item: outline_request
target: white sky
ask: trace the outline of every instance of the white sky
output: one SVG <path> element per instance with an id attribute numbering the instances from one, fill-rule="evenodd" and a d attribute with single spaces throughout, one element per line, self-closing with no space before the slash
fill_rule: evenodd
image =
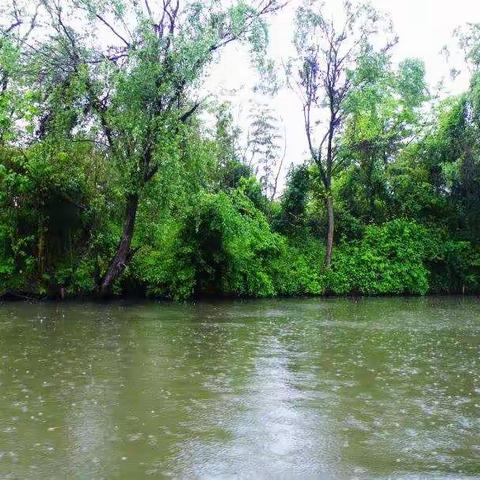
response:
<path id="1" fill-rule="evenodd" d="M 467 87 L 466 76 L 461 77 L 453 83 L 448 79 L 451 66 L 463 66 L 460 52 L 454 53 L 450 59 L 450 66 L 440 52 L 444 45 L 455 46 L 451 36 L 455 28 L 470 23 L 480 22 L 480 0 L 370 0 L 375 7 L 391 16 L 395 31 L 399 36 L 399 41 L 393 52 L 393 58 L 396 63 L 407 57 L 414 57 L 422 59 L 426 65 L 428 83 L 433 89 L 444 77 L 449 93 L 458 93 Z M 248 54 L 236 45 L 225 50 L 221 60 L 208 82 L 209 88 L 218 95 L 218 90 L 222 91 L 222 98 L 231 102 L 238 122 L 245 131 L 248 127 L 247 118 L 251 100 L 261 101 L 266 99 L 253 95 L 252 88 L 255 83 L 255 74 L 249 65 Z M 306 144 L 300 102 L 291 90 L 282 89 L 273 99 L 269 100 L 276 114 L 284 124 L 287 148 L 284 169 L 284 175 L 291 163 L 301 163 L 306 157 Z M 271 55 L 278 62 L 285 61 L 294 54 L 292 43 L 294 13 L 302 0 L 291 0 L 290 4 L 282 11 L 270 20 Z M 343 0 L 325 0 L 326 7 L 334 11 L 342 6 Z"/>

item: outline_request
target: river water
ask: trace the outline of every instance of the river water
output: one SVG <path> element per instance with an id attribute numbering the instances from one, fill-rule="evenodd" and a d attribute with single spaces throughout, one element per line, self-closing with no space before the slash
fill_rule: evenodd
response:
<path id="1" fill-rule="evenodd" d="M 480 300 L 476 298 L 429 298 L 271 300 L 201 303 L 184 305 L 160 303 L 0 303 L 0 479 L 130 479 L 153 478 L 219 479 L 443 479 L 480 478 Z"/>

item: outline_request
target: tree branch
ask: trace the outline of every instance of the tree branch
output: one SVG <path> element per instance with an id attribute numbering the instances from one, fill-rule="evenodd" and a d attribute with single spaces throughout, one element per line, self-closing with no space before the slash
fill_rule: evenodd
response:
<path id="1" fill-rule="evenodd" d="M 118 38 L 129 48 L 131 47 L 130 42 L 129 42 L 119 33 L 117 31 L 108 21 L 103 18 L 100 14 L 96 13 L 95 15 L 104 25 L 108 27 L 113 34 Z"/>

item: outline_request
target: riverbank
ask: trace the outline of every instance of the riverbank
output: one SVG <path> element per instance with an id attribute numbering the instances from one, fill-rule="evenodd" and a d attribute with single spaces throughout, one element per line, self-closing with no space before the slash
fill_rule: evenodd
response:
<path id="1" fill-rule="evenodd" d="M 391 295 L 439 293 L 480 293 L 480 250 L 474 243 L 452 238 L 437 229 L 425 227 L 415 222 L 401 219 L 366 227 L 361 238 L 336 244 L 331 268 L 324 267 L 324 247 L 320 239 L 310 236 L 300 239 L 292 239 L 274 232 L 262 217 L 254 222 L 244 218 L 237 211 L 237 219 L 225 214 L 220 219 L 222 227 L 218 230 L 215 223 L 204 225 L 202 231 L 190 232 L 191 224 L 185 224 L 186 232 L 175 232 L 170 239 L 162 237 L 156 246 L 147 243 L 136 246 L 130 262 L 111 289 L 103 290 L 102 273 L 107 271 L 109 254 L 98 256 L 91 252 L 83 257 L 68 256 L 49 261 L 50 266 L 47 271 L 45 261 L 37 254 L 17 261 L 14 256 L 0 261 L 0 293 L 39 298 L 95 297 L 100 291 L 102 296 L 132 296 L 186 300 L 205 295 L 217 295 L 226 297 L 261 298 L 330 295 Z"/>
<path id="2" fill-rule="evenodd" d="M 0 302 L 8 303 L 25 302 L 52 303 L 81 303 L 106 304 L 119 302 L 123 302 L 135 304 L 144 303 L 157 303 L 171 305 L 179 304 L 194 305 L 200 303 L 211 303 L 280 301 L 295 301 L 310 300 L 315 301 L 343 300 L 355 302 L 372 299 L 407 299 L 480 298 L 480 292 L 460 293 L 462 292 L 453 292 L 451 293 L 427 293 L 423 295 L 401 294 L 381 294 L 375 295 L 345 294 L 341 295 L 335 294 L 284 296 L 262 297 L 246 296 L 240 297 L 215 294 L 203 295 L 199 295 L 183 300 L 175 300 L 170 298 L 154 297 L 142 295 L 120 295 L 105 297 L 99 295 L 77 296 L 41 296 L 18 294 L 7 294 L 0 296 Z"/>

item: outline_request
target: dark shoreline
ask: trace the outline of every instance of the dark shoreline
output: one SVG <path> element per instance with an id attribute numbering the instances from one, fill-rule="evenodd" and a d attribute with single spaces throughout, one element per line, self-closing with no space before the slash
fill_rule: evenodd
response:
<path id="1" fill-rule="evenodd" d="M 64 298 L 49 296 L 40 296 L 20 294 L 7 294 L 0 296 L 0 303 L 18 303 L 22 302 L 39 303 L 53 303 L 62 304 L 87 302 L 88 303 L 105 304 L 122 302 L 141 303 L 151 303 L 182 304 L 193 305 L 199 303 L 206 303 L 241 302 L 246 301 L 250 302 L 274 300 L 310 300 L 314 299 L 325 300 L 344 299 L 354 301 L 361 301 L 369 299 L 390 299 L 394 298 L 411 299 L 418 299 L 423 298 L 427 299 L 442 298 L 468 298 L 477 297 L 480 301 L 480 293 L 467 293 L 454 292 L 450 293 L 428 293 L 424 295 L 406 294 L 387 294 L 369 295 L 351 294 L 343 295 L 329 294 L 315 295 L 281 296 L 261 297 L 214 295 L 215 294 L 193 296 L 192 298 L 184 300 L 175 300 L 167 298 L 157 297 L 149 297 L 137 295 L 122 295 L 103 298 L 95 295 L 87 296 L 69 296 Z"/>

